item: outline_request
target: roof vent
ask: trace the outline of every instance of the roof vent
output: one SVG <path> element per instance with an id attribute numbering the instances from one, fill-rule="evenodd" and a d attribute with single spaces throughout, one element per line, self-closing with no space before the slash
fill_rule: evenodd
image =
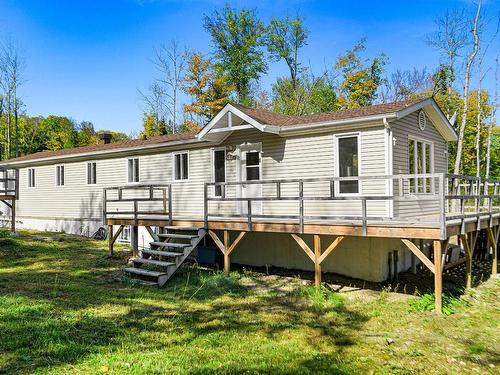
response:
<path id="1" fill-rule="evenodd" d="M 421 131 L 424 131 L 426 127 L 426 123 L 427 121 L 425 113 L 423 110 L 420 110 L 418 113 L 418 125 Z"/>
<path id="2" fill-rule="evenodd" d="M 109 133 L 105 132 L 99 134 L 99 139 L 103 141 L 104 144 L 108 144 L 111 143 L 112 137 L 113 136 Z"/>

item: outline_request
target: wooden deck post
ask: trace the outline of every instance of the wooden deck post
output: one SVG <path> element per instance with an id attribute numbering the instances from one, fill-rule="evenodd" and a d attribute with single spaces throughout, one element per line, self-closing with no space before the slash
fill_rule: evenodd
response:
<path id="1" fill-rule="evenodd" d="M 466 273 L 466 288 L 472 288 L 472 269 L 473 255 L 476 242 L 477 238 L 478 232 L 474 232 L 472 233 L 467 233 L 460 235 L 460 238 L 464 248 L 465 253 Z"/>
<path id="2" fill-rule="evenodd" d="M 224 240 L 224 245 L 225 251 L 223 252 L 224 258 L 224 272 L 226 276 L 229 276 L 230 272 L 230 255 L 227 250 L 229 249 L 230 243 L 230 238 L 229 231 L 225 230 L 223 234 Z"/>
<path id="3" fill-rule="evenodd" d="M 226 230 L 223 232 L 224 236 L 224 243 L 221 242 L 216 233 L 209 229 L 208 233 L 213 240 L 224 256 L 224 271 L 226 276 L 228 276 L 230 272 L 230 257 L 231 253 L 235 250 L 237 246 L 246 234 L 248 232 L 241 232 L 234 241 L 230 243 L 229 231 Z"/>
<path id="4" fill-rule="evenodd" d="M 443 242 L 439 240 L 434 240 L 434 269 L 435 303 L 435 309 L 438 314 L 442 314 L 442 254 L 442 246 Z"/>
<path id="5" fill-rule="evenodd" d="M 321 285 L 321 264 L 341 243 L 345 237 L 341 236 L 336 237 L 333 242 L 329 245 L 322 254 L 320 235 L 314 235 L 314 253 L 300 236 L 296 234 L 291 234 L 292 238 L 296 241 L 299 246 L 314 263 L 315 267 L 315 286 L 318 287 Z"/>
<path id="6" fill-rule="evenodd" d="M 15 233 L 16 229 L 16 200 L 14 197 L 11 202 L 11 229 L 12 233 Z M 16 182 L 17 184 L 17 181 Z"/>
<path id="7" fill-rule="evenodd" d="M 321 240 L 319 235 L 314 235 L 314 249 L 315 277 L 315 285 L 318 289 L 319 288 L 321 284 L 321 267 L 320 263 L 321 249 Z"/>
<path id="8" fill-rule="evenodd" d="M 112 256 L 114 255 L 114 242 L 113 229 L 113 225 L 108 225 L 108 246 L 111 257 Z"/>
<path id="9" fill-rule="evenodd" d="M 139 245 L 138 227 L 137 225 L 133 225 L 131 229 L 131 244 L 134 257 L 135 257 L 138 255 L 138 251 Z"/>
<path id="10" fill-rule="evenodd" d="M 488 238 L 489 245 L 491 246 L 492 250 L 492 275 L 496 275 L 497 274 L 498 260 L 498 242 L 497 231 L 500 231 L 499 227 L 495 228 L 490 227 L 486 229 Z"/>

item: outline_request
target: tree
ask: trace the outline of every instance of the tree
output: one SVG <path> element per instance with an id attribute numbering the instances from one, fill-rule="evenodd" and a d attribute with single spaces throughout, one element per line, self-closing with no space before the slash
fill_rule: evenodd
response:
<path id="1" fill-rule="evenodd" d="M 80 146 L 94 145 L 98 143 L 98 139 L 92 122 L 86 121 L 82 121 L 77 128 L 77 145 Z"/>
<path id="2" fill-rule="evenodd" d="M 166 108 L 165 93 L 164 89 L 160 83 L 155 82 L 149 86 L 148 94 L 143 93 L 139 91 L 144 104 L 143 108 L 144 112 L 143 121 L 143 133 L 147 136 L 151 136 L 151 132 L 157 135 L 156 133 L 167 134 L 166 121 Z"/>
<path id="3" fill-rule="evenodd" d="M 158 121 L 156 117 L 152 114 L 144 113 L 143 116 L 143 130 L 140 134 L 140 138 L 148 138 L 163 135 L 168 133 L 166 125 L 163 119 Z"/>
<path id="4" fill-rule="evenodd" d="M 383 54 L 375 58 L 367 64 L 362 61 L 360 55 L 365 49 L 365 40 L 364 38 L 344 55 L 339 58 L 335 64 L 335 68 L 340 74 L 342 80 L 339 85 L 338 104 L 340 108 L 354 108 L 371 105 L 377 97 L 377 91 L 383 82 L 382 77 L 386 63 L 386 58 Z"/>
<path id="5" fill-rule="evenodd" d="M 402 70 L 398 69 L 385 79 L 384 89 L 381 93 L 382 98 L 382 102 L 394 102 L 406 100 L 427 95 L 432 90 L 433 82 L 433 77 L 429 74 L 425 68 L 421 69 L 414 68 L 410 70 Z"/>
<path id="6" fill-rule="evenodd" d="M 44 145 L 44 149 L 49 150 L 56 150 L 74 147 L 78 144 L 78 139 L 77 132 L 73 121 L 66 117 L 51 115 L 41 121 L 40 126 L 40 130 Z"/>
<path id="7" fill-rule="evenodd" d="M 215 52 L 215 56 L 217 60 L 216 67 L 226 74 L 230 84 L 235 87 L 238 103 L 252 104 L 251 91 L 251 82 L 267 71 L 267 64 L 262 51 L 265 28 L 261 21 L 257 18 L 255 11 L 244 8 L 238 11 L 227 4 L 222 11 L 216 11 L 210 16 L 204 16 L 204 27 L 211 37 Z"/>
<path id="8" fill-rule="evenodd" d="M 266 41 L 266 45 L 271 57 L 275 61 L 284 60 L 288 67 L 290 74 L 290 79 L 294 90 L 297 85 L 298 76 L 301 70 L 301 65 L 298 56 L 300 49 L 307 44 L 307 39 L 308 33 L 304 26 L 301 18 L 297 17 L 293 19 L 287 17 L 282 20 L 274 18 L 271 21 L 267 29 Z"/>
<path id="9" fill-rule="evenodd" d="M 464 76 L 464 86 L 463 103 L 462 116 L 457 147 L 457 150 L 454 168 L 454 174 L 460 174 L 460 169 L 461 165 L 463 142 L 464 134 L 467 122 L 468 105 L 469 95 L 469 83 L 472 65 L 478 52 L 479 44 L 478 24 L 481 13 L 481 3 L 479 0 L 477 7 L 472 26 L 473 48 L 467 60 Z"/>
<path id="10" fill-rule="evenodd" d="M 499 57 L 498 53 L 495 62 L 495 93 L 492 111 L 488 127 L 487 138 L 486 164 L 485 171 L 485 178 L 490 178 L 491 166 L 492 145 L 492 141 L 494 133 L 494 129 L 497 129 L 495 121 L 496 112 L 499 105 L 498 89 L 499 75 Z M 496 149 L 499 150 L 497 154 L 497 159 L 498 163 L 496 165 L 497 169 L 500 169 L 500 160 L 498 160 L 500 152 L 500 147 Z M 500 178 L 500 174 L 494 174 L 495 178 Z M 495 155 L 495 153 L 492 154 Z"/>
<path id="11" fill-rule="evenodd" d="M 272 87 L 272 107 L 275 112 L 291 115 L 301 115 L 338 110 L 334 83 L 329 77 L 326 71 L 321 75 L 316 77 L 311 73 L 302 75 L 294 88 L 291 78 L 278 78 Z"/>
<path id="12" fill-rule="evenodd" d="M 193 100 L 189 103 L 184 105 L 184 111 L 189 114 L 193 115 L 193 118 L 185 121 L 201 126 L 212 118 L 229 102 L 231 93 L 234 91 L 234 87 L 228 82 L 228 78 L 207 59 L 204 59 L 202 55 L 198 53 L 192 53 L 187 60 L 188 61 L 186 74 L 184 78 L 184 92 L 189 95 Z"/>
<path id="13" fill-rule="evenodd" d="M 178 120 L 177 116 L 179 104 L 179 94 L 182 88 L 184 72 L 185 72 L 185 62 L 184 53 L 180 51 L 179 45 L 177 41 L 173 40 L 168 46 L 163 45 L 156 51 L 155 58 L 155 64 L 162 76 L 157 81 L 164 86 L 164 90 L 163 91 L 167 101 L 166 107 L 170 115 L 171 125 L 169 132 L 175 133 Z"/>
<path id="14" fill-rule="evenodd" d="M 19 47 L 14 43 L 12 39 L 9 39 L 0 46 L 0 83 L 4 93 L 2 96 L 2 106 L 6 108 L 6 112 L 7 118 L 5 130 L 6 152 L 6 157 L 9 158 L 12 156 L 12 119 L 14 123 L 15 156 L 19 156 L 19 113 L 23 103 L 19 97 L 19 88 L 24 82 L 22 78 L 22 73 L 25 66 L 25 61 L 24 57 L 21 53 Z M 0 120 L 2 113 L 4 108 L 0 112 Z"/>
<path id="15" fill-rule="evenodd" d="M 447 99 L 445 109 L 448 118 L 452 116 L 451 107 L 451 97 L 453 89 L 453 85 L 456 77 L 455 66 L 456 58 L 460 56 L 461 51 L 465 46 L 467 41 L 466 18 L 464 11 L 447 11 L 436 19 L 435 23 L 437 30 L 432 34 L 427 37 L 427 43 L 441 53 L 447 60 L 446 81 Z"/>

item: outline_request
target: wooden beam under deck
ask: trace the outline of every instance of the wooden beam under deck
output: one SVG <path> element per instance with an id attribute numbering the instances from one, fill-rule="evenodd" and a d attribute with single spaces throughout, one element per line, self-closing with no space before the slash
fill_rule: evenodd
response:
<path id="1" fill-rule="evenodd" d="M 442 234 L 440 228 L 414 225 L 410 227 L 406 227 L 401 225 L 371 225 L 369 224 L 366 229 L 366 237 L 426 239 L 430 240 L 441 239 Z M 312 234 L 342 236 L 363 236 L 363 230 L 362 225 L 332 224 L 304 224 L 303 229 L 303 234 Z M 137 219 L 137 223 L 133 219 L 113 218 L 108 218 L 106 225 L 168 226 L 170 225 L 181 226 L 205 227 L 205 223 L 201 220 L 175 219 L 171 222 L 167 220 L 151 219 Z M 252 232 L 295 233 L 300 233 L 300 224 L 277 222 L 252 222 Z M 208 230 L 224 230 L 244 232 L 248 232 L 248 221 L 233 221 L 213 220 L 208 222 Z M 500 225 L 500 218 L 496 217 L 491 220 L 487 218 L 481 219 L 480 224 L 481 228 L 486 228 Z M 447 237 L 456 235 L 460 235 L 460 223 L 452 223 L 447 225 Z M 477 221 L 464 224 L 465 233 L 477 231 Z"/>

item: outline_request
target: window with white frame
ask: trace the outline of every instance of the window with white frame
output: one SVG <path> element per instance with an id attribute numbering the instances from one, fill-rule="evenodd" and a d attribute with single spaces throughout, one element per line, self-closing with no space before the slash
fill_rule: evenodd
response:
<path id="1" fill-rule="evenodd" d="M 225 148 L 220 149 L 213 149 L 213 178 L 216 183 L 226 182 L 226 152 Z M 221 197 L 223 190 L 223 185 L 218 185 L 214 187 L 214 192 L 216 197 Z"/>
<path id="2" fill-rule="evenodd" d="M 88 185 L 92 185 L 97 183 L 96 170 L 96 162 L 91 162 L 87 163 L 87 183 Z"/>
<path id="3" fill-rule="evenodd" d="M 65 167 L 62 165 L 58 165 L 60 166 L 56 166 L 56 186 L 64 186 L 65 184 Z"/>
<path id="4" fill-rule="evenodd" d="M 29 168 L 28 171 L 28 187 L 32 188 L 35 187 L 36 183 L 35 182 L 35 169 L 33 168 Z"/>
<path id="5" fill-rule="evenodd" d="M 359 176 L 359 152 L 358 148 L 359 142 L 359 134 L 354 135 L 338 136 L 337 139 L 337 164 L 338 162 L 337 171 L 339 177 L 355 177 Z M 337 189 L 340 194 L 359 194 L 359 180 L 348 181 L 338 181 Z"/>
<path id="6" fill-rule="evenodd" d="M 128 182 L 131 183 L 139 182 L 139 159 L 137 158 L 130 158 L 132 159 L 128 159 Z"/>
<path id="7" fill-rule="evenodd" d="M 433 173 L 433 146 L 432 142 L 410 138 L 409 141 L 408 153 L 409 165 L 409 173 L 414 175 L 429 174 Z M 432 179 L 425 177 L 416 177 L 410 180 L 410 193 L 431 193 L 433 189 Z"/>
<path id="8" fill-rule="evenodd" d="M 188 180 L 189 176 L 189 159 L 188 152 L 183 152 L 179 153 L 173 153 L 173 158 L 174 180 L 177 181 L 184 180 Z"/>

